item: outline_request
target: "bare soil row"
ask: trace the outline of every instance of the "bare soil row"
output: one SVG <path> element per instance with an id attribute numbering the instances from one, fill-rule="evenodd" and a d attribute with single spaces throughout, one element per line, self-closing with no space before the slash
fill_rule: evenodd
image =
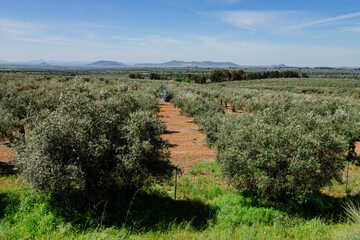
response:
<path id="1" fill-rule="evenodd" d="M 205 138 L 205 134 L 201 133 L 197 124 L 194 123 L 192 117 L 186 116 L 180 114 L 180 109 L 174 107 L 171 103 L 165 102 L 160 103 L 160 111 L 158 115 L 166 126 L 167 132 L 161 136 L 162 138 L 168 141 L 170 145 L 171 158 L 171 162 L 184 170 L 185 175 L 189 169 L 200 162 L 210 161 L 214 161 L 215 157 L 215 152 L 206 145 Z"/>

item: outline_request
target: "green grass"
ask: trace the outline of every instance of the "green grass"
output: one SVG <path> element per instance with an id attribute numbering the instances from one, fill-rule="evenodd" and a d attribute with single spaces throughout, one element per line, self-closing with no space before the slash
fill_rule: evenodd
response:
<path id="1" fill-rule="evenodd" d="M 343 183 L 340 183 L 334 180 L 332 185 L 325 188 L 324 187 L 324 191 L 329 193 L 331 195 L 338 196 L 355 195 L 359 194 L 360 190 L 360 166 L 358 166 L 354 164 L 350 164 L 349 167 L 348 182 L 347 193 L 346 190 L 345 184 L 346 180 L 346 170 L 344 170 L 343 175 Z"/>
<path id="2" fill-rule="evenodd" d="M 178 201 L 173 199 L 174 184 L 173 179 L 163 183 L 154 183 L 152 189 L 144 189 L 128 197 L 118 196 L 106 203 L 101 203 L 89 209 L 76 204 L 76 198 L 81 203 L 81 198 L 75 193 L 65 196 L 53 193 L 34 194 L 19 176 L 1 177 L 0 194 L 0 239 L 7 239 L 329 239 L 346 234 L 356 240 L 358 231 L 360 211 L 355 205 L 360 202 L 357 195 L 350 197 L 355 204 L 342 208 L 348 200 L 324 195 L 315 196 L 302 206 L 293 202 L 283 203 L 271 203 L 239 192 L 225 184 L 221 178 L 218 165 L 214 162 L 202 163 L 190 170 L 189 175 L 180 177 L 178 184 Z"/>

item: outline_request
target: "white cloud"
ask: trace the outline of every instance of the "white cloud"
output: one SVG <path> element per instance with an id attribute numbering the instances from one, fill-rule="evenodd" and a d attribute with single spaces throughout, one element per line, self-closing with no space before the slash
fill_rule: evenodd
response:
<path id="1" fill-rule="evenodd" d="M 17 37 L 32 36 L 42 28 L 44 27 L 43 25 L 30 23 L 29 22 L 19 21 L 4 19 L 0 19 L 0 35 L 2 38 L 11 37 Z"/>
<path id="2" fill-rule="evenodd" d="M 172 60 L 201 61 L 205 60 L 218 61 L 230 61 L 245 65 L 270 65 L 283 63 L 287 65 L 302 66 L 360 66 L 360 48 L 352 46 L 345 47 L 315 44 L 307 45 L 302 43 L 294 44 L 279 44 L 269 41 L 253 40 L 255 41 L 230 40 L 226 37 L 218 37 L 203 35 L 192 36 L 181 34 L 176 35 L 162 34 L 113 35 L 108 32 L 103 35 L 93 29 L 95 35 L 88 29 L 80 27 L 75 24 L 69 31 L 66 26 L 40 25 L 31 23 L 15 21 L 5 21 L 0 19 L 0 47 L 1 57 L 10 60 L 17 60 L 36 59 L 79 60 L 86 61 L 100 59 L 109 59 L 124 62 L 162 62 Z M 247 30 L 255 31 L 259 30 L 272 31 L 281 27 L 295 26 L 301 17 L 302 12 L 280 11 L 265 12 L 261 11 L 233 11 L 222 15 L 224 21 Z M 355 32 L 360 30 L 355 24 L 341 30 Z M 338 16 L 334 21 L 358 16 L 354 14 Z M 34 44 L 20 44 L 16 41 L 28 42 Z M 315 21 L 306 21 L 310 23 Z M 99 35 L 103 37 L 95 37 Z"/>
<path id="3" fill-rule="evenodd" d="M 341 28 L 341 30 L 347 32 L 360 33 L 360 26 L 352 26 L 350 27 L 345 27 Z"/>
<path id="4" fill-rule="evenodd" d="M 83 46 L 89 43 L 96 38 L 95 32 L 89 30 L 79 24 L 75 24 L 72 26 L 65 25 L 47 24 L 41 24 L 29 22 L 14 20 L 4 19 L 0 19 L 0 39 L 5 40 L 20 41 L 24 42 L 37 43 L 57 45 L 72 46 Z M 97 25 L 92 25 L 89 27 L 97 27 Z"/>
<path id="5" fill-rule="evenodd" d="M 324 18 L 319 20 L 303 23 L 290 26 L 284 29 L 285 30 L 297 29 L 301 28 L 310 27 L 316 25 L 322 24 L 324 23 L 335 22 L 344 20 L 349 19 L 360 17 L 360 12 L 355 12 L 353 13 L 341 15 L 334 17 Z"/>
<path id="6" fill-rule="evenodd" d="M 132 38 L 120 36 L 113 36 L 114 39 L 116 39 L 124 41 L 128 43 L 142 45 L 147 46 L 149 45 L 154 46 L 158 46 L 163 45 L 161 46 L 166 47 L 168 45 L 172 45 L 172 46 L 176 45 L 180 45 L 187 44 L 187 42 L 182 40 L 175 39 L 170 37 L 165 37 L 157 35 L 147 35 L 142 38 Z"/>
<path id="7" fill-rule="evenodd" d="M 20 21 L 5 19 L 0 19 L 0 27 L 7 28 L 27 29 L 32 28 L 30 29 L 39 28 L 43 27 L 43 25 L 30 23 L 28 22 Z"/>
<path id="8" fill-rule="evenodd" d="M 118 57 L 119 61 L 130 62 L 163 62 L 172 60 L 197 61 L 202 61 L 206 60 L 215 61 L 231 61 L 243 65 L 264 65 L 283 64 L 295 66 L 360 66 L 360 59 L 356 56 L 360 56 L 360 48 L 323 46 L 319 45 L 283 44 L 278 44 L 267 41 L 254 41 L 232 40 L 225 39 L 221 37 L 217 37 L 202 35 L 194 36 L 182 36 L 181 44 L 160 41 L 168 37 L 160 36 L 147 36 L 144 40 L 147 44 L 142 46 L 128 45 L 121 45 L 121 49 L 114 50 L 114 54 L 119 51 Z"/>
<path id="9" fill-rule="evenodd" d="M 262 30 L 272 30 L 281 28 L 292 22 L 296 22 L 297 19 L 304 15 L 304 13 L 297 11 L 226 11 L 215 14 L 220 18 L 221 22 L 222 21 L 240 28 L 253 31 Z"/>
<path id="10" fill-rule="evenodd" d="M 358 56 L 360 55 L 360 48 L 325 46 L 318 45 L 284 44 L 277 44 L 272 42 L 262 41 L 237 41 L 205 36 L 198 36 L 194 37 L 197 41 L 193 45 L 193 49 L 197 54 L 199 56 L 207 57 L 206 59 L 217 61 L 232 61 L 239 64 L 246 65 L 264 65 L 283 64 L 297 66 L 360 66 L 360 60 Z"/>
<path id="11" fill-rule="evenodd" d="M 249 11 L 244 10 L 240 11 L 228 11 L 220 12 L 215 14 L 219 19 L 221 21 L 234 26 L 251 31 L 255 31 L 274 32 L 278 33 L 283 32 L 289 32 L 301 29 L 304 29 L 327 23 L 335 23 L 355 18 L 360 18 L 360 12 L 356 12 L 332 17 L 319 17 L 319 14 L 315 14 L 310 12 L 292 11 Z M 347 28 L 348 31 L 357 30 L 356 28 Z M 346 29 L 346 26 L 342 27 Z"/>

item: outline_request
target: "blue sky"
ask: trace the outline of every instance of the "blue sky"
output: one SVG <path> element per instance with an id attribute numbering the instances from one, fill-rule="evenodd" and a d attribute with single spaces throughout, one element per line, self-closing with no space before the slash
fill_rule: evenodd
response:
<path id="1" fill-rule="evenodd" d="M 161 62 L 174 60 L 195 61 L 230 61 L 243 65 L 264 65 L 283 64 L 297 66 L 360 66 L 360 0 L 304 0 L 300 1 L 290 0 L 267 1 L 263 0 L 120 0 L 87 1 L 83 0 L 64 0 L 60 1 L 50 0 L 10 0 L 0 0 L 0 59 L 12 61 L 26 61 L 35 59 L 77 61 L 112 60 L 126 63 Z"/>

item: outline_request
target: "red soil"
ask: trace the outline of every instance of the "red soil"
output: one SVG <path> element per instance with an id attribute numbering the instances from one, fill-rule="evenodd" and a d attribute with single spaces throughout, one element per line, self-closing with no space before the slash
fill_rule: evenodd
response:
<path id="1" fill-rule="evenodd" d="M 16 157 L 17 156 L 15 151 L 12 150 L 8 147 L 6 142 L 0 142 L 0 162 L 8 162 L 14 160 Z"/>
<path id="2" fill-rule="evenodd" d="M 360 157 L 360 142 L 356 142 L 355 145 L 355 151 L 358 157 L 359 155 Z"/>
<path id="3" fill-rule="evenodd" d="M 226 107 L 225 108 L 225 103 L 222 104 L 222 105 L 224 108 L 224 112 L 226 113 L 230 113 L 239 115 L 244 112 L 242 111 L 244 110 L 236 110 L 236 112 L 233 112 L 232 109 L 232 105 L 229 103 L 228 102 Z"/>
<path id="4" fill-rule="evenodd" d="M 0 176 L 2 175 L 15 174 L 17 170 L 16 169 L 13 163 L 17 156 L 15 151 L 11 150 L 8 146 L 8 142 L 0 142 Z M 4 183 L 2 181 L 0 184 L 3 186 Z"/>
<path id="5" fill-rule="evenodd" d="M 186 116 L 180 114 L 180 109 L 174 107 L 171 103 L 164 102 L 160 104 L 160 111 L 158 115 L 166 126 L 167 132 L 161 136 L 162 138 L 168 141 L 170 145 L 171 158 L 171 162 L 184 170 L 184 174 L 186 174 L 187 170 L 200 162 L 209 161 L 214 161 L 215 157 L 215 152 L 209 148 L 207 146 L 205 142 L 205 135 L 199 131 L 197 124 L 193 123 L 193 118 Z"/>

